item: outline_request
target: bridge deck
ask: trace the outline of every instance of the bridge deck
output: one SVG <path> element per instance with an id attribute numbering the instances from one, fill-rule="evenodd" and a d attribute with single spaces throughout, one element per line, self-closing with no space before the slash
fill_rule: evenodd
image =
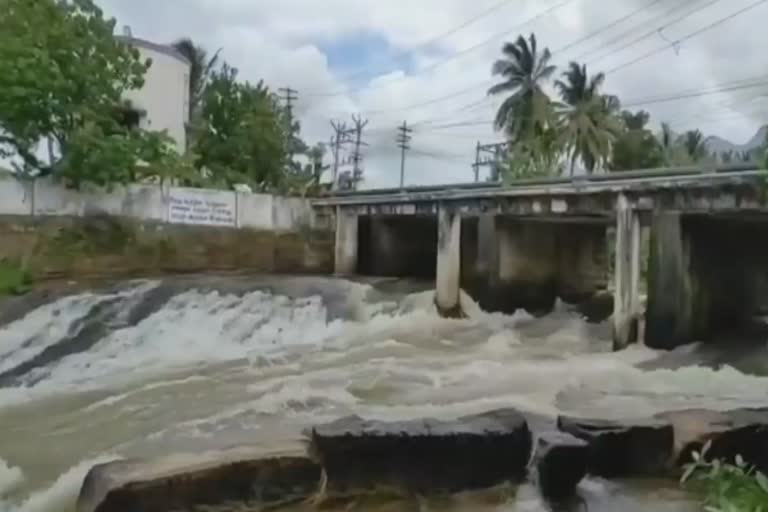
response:
<path id="1" fill-rule="evenodd" d="M 765 186 L 766 171 L 729 167 L 709 172 L 651 172 L 614 174 L 567 179 L 545 180 L 505 186 L 470 187 L 462 186 L 432 187 L 347 193 L 313 200 L 314 207 L 342 207 L 359 214 L 435 214 L 439 203 L 449 203 L 467 213 L 505 213 L 526 215 L 556 214 L 560 215 L 611 214 L 615 211 L 616 198 L 622 194 L 630 198 L 635 208 L 648 209 L 663 207 L 685 211 L 707 211 L 762 210 L 766 207 L 762 192 Z"/>

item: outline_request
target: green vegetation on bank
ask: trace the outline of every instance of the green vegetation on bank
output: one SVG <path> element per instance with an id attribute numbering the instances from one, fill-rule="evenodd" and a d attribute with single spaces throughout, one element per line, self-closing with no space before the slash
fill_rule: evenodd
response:
<path id="1" fill-rule="evenodd" d="M 768 512 L 768 477 L 746 464 L 740 456 L 733 465 L 717 460 L 706 460 L 707 445 L 701 454 L 694 453 L 694 462 L 687 466 L 682 482 L 690 486 L 702 494 L 704 510 L 708 512 Z"/>
<path id="2" fill-rule="evenodd" d="M 0 260 L 0 297 L 8 295 L 20 295 L 25 293 L 30 290 L 32 283 L 32 278 L 31 274 L 23 265 L 9 261 L 4 260 Z"/>

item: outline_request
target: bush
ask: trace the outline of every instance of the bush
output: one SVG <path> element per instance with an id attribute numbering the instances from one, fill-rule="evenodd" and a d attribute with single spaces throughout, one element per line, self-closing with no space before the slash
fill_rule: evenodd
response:
<path id="1" fill-rule="evenodd" d="M 705 511 L 709 512 L 768 512 L 768 477 L 746 464 L 739 455 L 733 465 L 719 460 L 707 460 L 705 455 L 710 445 L 706 445 L 702 452 L 693 454 L 694 462 L 688 465 L 682 479 L 683 483 L 692 483 L 697 490 L 703 494 Z"/>
<path id="2" fill-rule="evenodd" d="M 32 281 L 31 275 L 28 270 L 20 265 L 4 260 L 0 260 L 0 296 L 9 295 L 20 295 L 29 291 L 31 287 Z"/>

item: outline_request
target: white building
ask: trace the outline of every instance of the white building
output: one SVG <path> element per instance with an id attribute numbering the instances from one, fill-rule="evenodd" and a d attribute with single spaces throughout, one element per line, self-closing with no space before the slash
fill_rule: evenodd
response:
<path id="1" fill-rule="evenodd" d="M 180 153 L 184 153 L 186 146 L 186 125 L 189 120 L 189 92 L 190 62 L 171 46 L 162 45 L 125 35 L 117 38 L 130 44 L 139 50 L 143 59 L 151 59 L 152 64 L 145 76 L 145 83 L 141 89 L 127 92 L 125 99 L 130 101 L 132 108 L 139 113 L 139 126 L 144 129 L 156 131 L 166 130 L 169 136 L 173 138 Z"/>

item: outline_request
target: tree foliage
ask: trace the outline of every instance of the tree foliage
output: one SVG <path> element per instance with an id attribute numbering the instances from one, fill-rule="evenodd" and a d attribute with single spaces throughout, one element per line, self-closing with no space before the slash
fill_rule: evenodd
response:
<path id="1" fill-rule="evenodd" d="M 0 0 L 0 91 L 0 154 L 17 158 L 14 164 L 17 175 L 38 176 L 54 174 L 73 187 L 86 182 L 101 184 L 125 183 L 143 174 L 150 174 L 156 162 L 143 159 L 150 155 L 160 155 L 166 164 L 172 157 L 163 134 L 151 134 L 124 126 L 118 121 L 125 106 L 122 98 L 125 91 L 142 87 L 144 75 L 152 62 L 141 58 L 139 51 L 113 37 L 115 19 L 107 20 L 92 0 L 74 0 L 67 2 L 52 0 Z M 45 162 L 37 157 L 36 148 L 42 139 L 54 140 L 62 156 L 57 162 Z"/>
<path id="2" fill-rule="evenodd" d="M 203 95 L 201 117 L 204 127 L 198 138 L 196 148 L 197 164 L 214 182 L 230 187 L 240 182 L 259 189 L 275 188 L 281 184 L 286 166 L 285 136 L 280 119 L 281 112 L 274 97 L 263 83 L 252 84 L 238 80 L 238 71 L 225 63 L 220 69 L 213 72 Z"/>
<path id="3" fill-rule="evenodd" d="M 646 111 L 641 110 L 637 112 L 623 111 L 621 117 L 623 124 L 622 130 L 614 143 L 609 168 L 614 171 L 644 169 L 662 167 L 666 162 L 664 151 L 662 144 L 647 127 L 650 117 Z"/>
<path id="4" fill-rule="evenodd" d="M 621 128 L 615 113 L 618 108 L 618 100 L 614 97 L 603 96 L 600 91 L 606 76 L 601 73 L 589 77 L 586 66 L 571 62 L 568 70 L 563 73 L 564 80 L 558 80 L 555 84 L 565 104 L 562 112 L 563 126 L 562 130 L 565 149 L 569 155 L 571 174 L 573 174 L 575 163 L 580 160 L 584 165 L 588 173 L 594 172 L 596 166 L 605 164 L 611 155 L 612 146 Z"/>
<path id="5" fill-rule="evenodd" d="M 513 43 L 506 43 L 502 49 L 503 57 L 494 63 L 492 73 L 501 77 L 503 81 L 490 88 L 487 94 L 494 95 L 505 93 L 509 94 L 498 109 L 495 122 L 497 129 L 504 129 L 511 141 L 516 141 L 537 136 L 547 129 L 553 117 L 553 109 L 548 96 L 543 89 L 543 83 L 551 77 L 556 67 L 550 64 L 551 54 L 547 48 L 539 53 L 535 35 L 531 34 L 527 40 L 522 35 Z"/>

